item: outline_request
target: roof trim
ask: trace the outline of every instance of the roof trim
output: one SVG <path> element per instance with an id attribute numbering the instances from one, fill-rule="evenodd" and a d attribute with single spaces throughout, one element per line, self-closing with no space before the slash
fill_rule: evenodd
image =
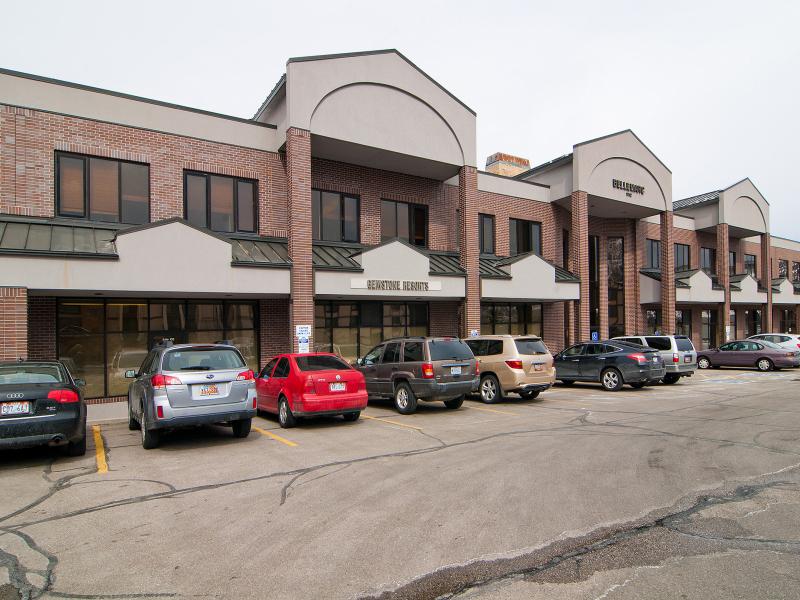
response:
<path id="1" fill-rule="evenodd" d="M 286 73 L 283 73 L 271 91 L 266 98 L 261 104 L 259 108 L 256 112 L 252 118 L 254 120 L 258 119 L 270 103 L 275 96 L 279 93 L 281 89 L 285 88 L 286 80 Z"/>
<path id="2" fill-rule="evenodd" d="M 522 180 L 517 179 L 517 176 L 510 177 L 490 172 L 489 171 L 477 170 L 478 174 L 486 175 L 511 181 L 515 181 L 547 189 L 550 189 L 551 186 L 549 185 L 537 182 Z"/>
<path id="3" fill-rule="evenodd" d="M 573 153 L 566 154 L 536 166 L 513 177 L 513 179 L 517 179 L 521 180 L 525 177 L 533 174 L 537 174 L 562 165 L 573 160 Z"/>
<path id="4" fill-rule="evenodd" d="M 215 117 L 272 129 L 277 129 L 276 125 L 258 122 L 246 118 L 233 116 L 206 110 L 129 94 L 87 85 L 8 69 L 0 68 L 0 74 L 12 76 L 50 84 L 63 86 L 90 92 L 103 94 L 134 101 L 147 103 L 159 106 Z"/>
<path id="5" fill-rule="evenodd" d="M 317 55 L 288 58 L 287 64 L 303 62 L 348 58 L 386 54 L 396 54 L 421 74 L 433 83 L 459 104 L 476 117 L 477 113 L 454 95 L 399 51 L 390 47 L 389 49 L 384 49 L 333 54 Z"/>
<path id="6" fill-rule="evenodd" d="M 748 181 L 759 194 L 764 201 L 769 205 L 770 203 L 766 198 L 760 191 L 752 180 L 747 176 L 742 179 L 727 187 L 719 191 L 723 192 L 727 191 L 736 186 L 746 181 Z"/>
<path id="7" fill-rule="evenodd" d="M 201 228 L 191 224 L 186 220 L 180 217 L 173 217 L 166 219 L 152 222 L 120 230 L 118 230 L 114 238 L 115 241 L 119 236 L 159 227 L 175 223 L 180 223 L 192 229 L 220 240 L 231 245 L 231 239 L 222 235 L 207 229 Z"/>

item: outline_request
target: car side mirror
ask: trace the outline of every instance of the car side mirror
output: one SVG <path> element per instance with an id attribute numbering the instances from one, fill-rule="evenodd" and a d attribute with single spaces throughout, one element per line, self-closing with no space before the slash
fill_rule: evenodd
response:
<path id="1" fill-rule="evenodd" d="M 132 379 L 136 378 L 136 371 L 132 369 L 130 369 L 125 371 L 125 375 L 124 375 L 126 379 Z"/>
<path id="2" fill-rule="evenodd" d="M 363 358 L 360 358 L 360 357 L 356 359 L 356 366 L 363 366 L 364 362 Z"/>
<path id="3" fill-rule="evenodd" d="M 74 381 L 77 386 L 82 388 L 86 386 L 86 381 L 83 379 L 78 378 L 80 379 L 75 379 Z"/>

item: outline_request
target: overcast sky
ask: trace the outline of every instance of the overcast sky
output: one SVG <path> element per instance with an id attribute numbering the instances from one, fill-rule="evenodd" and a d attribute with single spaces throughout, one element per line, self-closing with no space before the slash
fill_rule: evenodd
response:
<path id="1" fill-rule="evenodd" d="M 800 240 L 800 206 L 798 202 L 800 75 L 800 1 L 597 2 L 428 1 L 276 2 L 215 1 L 39 2 L 6 2 L 0 27 L 0 66 L 243 117 L 251 117 L 283 72 L 288 57 L 395 47 L 478 113 L 478 165 L 483 168 L 486 156 L 498 150 L 526 157 L 535 165 L 572 151 L 572 144 L 630 127 L 673 172 L 674 199 L 727 187 L 748 175 L 770 203 L 772 234 Z"/>

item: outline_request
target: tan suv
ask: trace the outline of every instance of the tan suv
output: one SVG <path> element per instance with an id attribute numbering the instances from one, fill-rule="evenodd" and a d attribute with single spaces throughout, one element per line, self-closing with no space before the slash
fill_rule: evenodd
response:
<path id="1" fill-rule="evenodd" d="M 541 392 L 551 387 L 555 380 L 553 357 L 541 338 L 536 336 L 492 335 L 484 335 L 465 339 L 479 363 L 481 376 L 479 390 L 481 400 L 486 403 L 494 403 L 502 400 L 505 394 L 513 392 L 518 394 L 524 399 L 533 399 Z"/>

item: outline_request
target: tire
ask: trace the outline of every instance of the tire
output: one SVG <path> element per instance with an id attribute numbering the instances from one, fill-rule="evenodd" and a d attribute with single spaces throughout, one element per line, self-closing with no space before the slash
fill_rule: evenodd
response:
<path id="1" fill-rule="evenodd" d="M 293 415 L 286 398 L 282 397 L 279 399 L 278 418 L 279 423 L 282 428 L 294 428 L 297 424 L 297 418 Z"/>
<path id="2" fill-rule="evenodd" d="M 502 390 L 496 376 L 490 373 L 483 376 L 480 382 L 479 391 L 481 401 L 487 404 L 492 404 L 500 401 L 503 399 Z"/>
<path id="3" fill-rule="evenodd" d="M 774 369 L 774 365 L 770 359 L 766 358 L 762 358 L 757 361 L 756 366 L 758 370 L 764 372 L 769 371 Z"/>
<path id="4" fill-rule="evenodd" d="M 133 415 L 132 410 L 130 399 L 128 401 L 128 411 L 129 417 L 128 426 L 129 430 L 134 431 L 140 429 L 140 425 Z"/>
<path id="5" fill-rule="evenodd" d="M 360 411 L 355 411 L 357 412 L 346 413 L 342 415 L 344 420 L 347 422 L 354 422 L 358 420 L 360 416 Z"/>
<path id="6" fill-rule="evenodd" d="M 455 410 L 459 408 L 463 405 L 464 399 L 463 395 L 451 400 L 444 401 L 445 406 L 449 409 Z"/>
<path id="7" fill-rule="evenodd" d="M 538 397 L 540 393 L 540 391 L 533 391 L 531 392 L 522 392 L 520 393 L 520 397 L 524 400 L 532 400 Z"/>
<path id="8" fill-rule="evenodd" d="M 401 381 L 395 385 L 394 395 L 393 395 L 395 407 L 400 414 L 413 414 L 417 408 L 417 400 L 409 384 L 405 381 Z"/>
<path id="9" fill-rule="evenodd" d="M 575 381 L 571 380 L 560 380 L 561 384 L 568 387 L 573 386 L 575 383 Z"/>
<path id="10" fill-rule="evenodd" d="M 232 426 L 233 436 L 237 438 L 246 438 L 249 434 L 251 430 L 252 420 L 251 418 L 237 420 L 232 422 Z"/>
<path id="11" fill-rule="evenodd" d="M 606 391 L 617 391 L 621 389 L 624 383 L 621 373 L 615 368 L 607 368 L 601 374 L 601 384 Z"/>
<path id="12" fill-rule="evenodd" d="M 668 385 L 674 384 L 679 381 L 680 377 L 679 375 L 672 373 L 668 374 L 666 374 L 662 380 L 664 384 L 670 384 Z"/>
<path id="13" fill-rule="evenodd" d="M 646 386 L 646 382 L 634 382 L 636 383 L 631 383 L 630 386 L 634 389 L 641 389 Z"/>
<path id="14" fill-rule="evenodd" d="M 69 442 L 66 447 L 66 454 L 73 457 L 84 456 L 86 453 L 86 444 L 87 444 L 85 427 L 84 426 L 83 437 L 75 442 Z"/>
<path id="15" fill-rule="evenodd" d="M 710 361 L 707 357 L 703 356 L 700 356 L 697 361 L 697 365 L 699 369 L 707 369 L 711 367 L 712 366 Z"/>
<path id="16" fill-rule="evenodd" d="M 143 411 L 140 423 L 141 427 L 142 447 L 147 450 L 157 448 L 160 442 L 160 431 L 155 429 L 147 429 L 147 423 L 144 411 Z"/>

